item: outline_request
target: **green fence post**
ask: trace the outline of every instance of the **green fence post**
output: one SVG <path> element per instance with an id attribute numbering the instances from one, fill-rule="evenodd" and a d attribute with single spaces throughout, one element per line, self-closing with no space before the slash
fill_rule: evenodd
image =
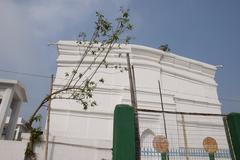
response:
<path id="1" fill-rule="evenodd" d="M 169 160 L 169 152 L 163 152 L 165 153 L 161 153 L 161 160 Z"/>
<path id="2" fill-rule="evenodd" d="M 215 160 L 215 158 L 214 153 L 209 153 L 209 160 Z"/>
<path id="3" fill-rule="evenodd" d="M 228 115 L 227 116 L 225 119 L 225 126 L 227 134 L 231 156 L 233 160 L 239 160 L 240 158 L 240 126 L 240 113 L 232 113 Z"/>
<path id="4" fill-rule="evenodd" d="M 113 136 L 113 160 L 135 160 L 136 158 L 136 153 L 135 134 L 135 115 L 134 108 L 128 105 L 126 105 L 120 104 L 122 105 L 117 105 L 114 112 L 114 117 Z"/>
<path id="5" fill-rule="evenodd" d="M 168 160 L 167 157 L 167 153 L 165 152 L 166 153 L 161 153 L 161 160 Z"/>

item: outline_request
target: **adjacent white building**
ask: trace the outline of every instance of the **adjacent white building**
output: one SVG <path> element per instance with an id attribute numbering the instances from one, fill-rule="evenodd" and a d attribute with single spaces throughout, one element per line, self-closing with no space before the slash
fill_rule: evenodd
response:
<path id="1" fill-rule="evenodd" d="M 202 62 L 183 57 L 175 54 L 144 46 L 131 44 L 129 45 L 122 45 L 121 48 L 115 47 L 109 55 L 107 61 L 111 64 L 121 64 L 122 67 L 126 66 L 126 53 L 130 53 L 131 63 L 135 66 L 135 71 L 137 91 L 138 107 L 146 109 L 161 110 L 159 92 L 158 79 L 162 87 L 163 102 L 165 110 L 169 111 L 182 112 L 209 113 L 221 113 L 221 104 L 219 101 L 217 93 L 217 84 L 214 78 L 217 70 L 216 66 L 207 64 Z M 74 159 L 111 159 L 111 154 L 113 130 L 113 112 L 116 104 L 130 104 L 128 72 L 122 72 L 113 68 L 106 68 L 103 66 L 96 75 L 96 80 L 104 76 L 105 84 L 99 84 L 94 94 L 94 96 L 97 102 L 97 106 L 84 110 L 82 106 L 74 100 L 58 99 L 53 100 L 51 105 L 50 134 L 49 158 L 52 160 Z M 224 159 L 229 159 L 228 147 L 221 117 L 184 116 L 171 114 L 166 114 L 167 134 L 170 145 L 170 152 L 174 152 L 177 160 L 178 153 L 184 159 L 190 159 L 195 156 L 191 151 L 202 152 L 202 140 L 207 136 L 215 138 L 218 143 L 218 148 L 226 155 Z M 58 52 L 56 77 L 54 81 L 53 90 L 61 89 L 67 81 L 65 74 L 66 72 L 71 73 L 74 68 L 78 63 L 85 48 L 77 45 L 75 41 L 58 41 L 57 46 Z M 153 149 L 152 144 L 152 140 L 155 135 L 164 135 L 162 114 L 139 112 L 140 131 L 143 160 L 145 156 L 153 158 L 158 155 Z M 81 70 L 88 66 L 92 59 L 91 55 L 86 62 L 81 66 Z M 38 147 L 39 157 L 43 156 L 44 147 Z M 187 148 L 190 153 L 182 152 L 182 148 Z M 207 158 L 205 154 L 202 159 Z"/>
<path id="2" fill-rule="evenodd" d="M 6 121 L 7 116 L 10 116 L 8 122 L 8 126 L 4 132 L 5 132 L 4 139 L 9 140 L 13 140 L 15 135 L 15 131 L 17 124 L 19 114 L 20 110 L 21 103 L 27 101 L 25 90 L 19 82 L 15 80 L 12 80 L 0 79 L 0 135 L 2 135 L 3 131 Z"/>
<path id="3" fill-rule="evenodd" d="M 20 118 L 19 119 L 19 115 L 21 104 L 22 102 L 26 102 L 27 98 L 26 93 L 24 88 L 20 83 L 20 82 L 16 80 L 12 80 L 0 79 L 0 151 L 1 159 L 12 160 L 24 160 L 24 155 L 28 140 L 26 141 L 14 141 L 16 140 L 20 140 L 20 132 L 25 131 L 23 125 L 24 121 Z"/>
<path id="4" fill-rule="evenodd" d="M 15 140 L 20 141 L 21 139 L 21 134 L 23 133 L 27 133 L 29 131 L 26 127 L 25 125 L 26 121 L 21 117 L 18 117 L 15 130 L 14 131 L 14 135 L 12 140 Z M 6 119 L 4 127 L 2 134 L 2 135 L 1 139 L 5 139 L 5 137 L 7 133 L 8 126 L 10 121 L 10 117 L 8 116 Z"/>

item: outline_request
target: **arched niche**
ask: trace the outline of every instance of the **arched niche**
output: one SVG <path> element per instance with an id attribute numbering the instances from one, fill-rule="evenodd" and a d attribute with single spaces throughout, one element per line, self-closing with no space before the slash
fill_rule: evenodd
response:
<path id="1" fill-rule="evenodd" d="M 152 141 L 155 135 L 155 133 L 150 129 L 145 129 L 142 133 L 140 138 L 141 140 L 141 148 L 151 148 L 152 146 Z"/>

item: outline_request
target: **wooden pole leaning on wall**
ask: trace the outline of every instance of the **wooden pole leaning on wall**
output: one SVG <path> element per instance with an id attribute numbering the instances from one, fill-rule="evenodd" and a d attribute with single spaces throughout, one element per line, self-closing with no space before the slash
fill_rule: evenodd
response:
<path id="1" fill-rule="evenodd" d="M 164 110 L 163 101 L 161 87 L 160 81 L 158 80 L 159 91 L 160 95 L 161 104 L 161 108 L 163 112 L 162 111 L 164 125 L 165 136 L 167 139 L 167 133 L 166 122 Z"/>
<path id="2" fill-rule="evenodd" d="M 168 136 L 167 135 L 167 131 L 166 120 L 164 110 L 163 102 L 162 93 L 160 81 L 158 79 L 159 92 L 160 94 L 161 106 L 163 118 L 164 127 L 165 137 L 167 141 Z M 168 160 L 169 158 L 168 151 L 167 151 L 163 153 L 161 153 L 162 160 Z"/>
<path id="3" fill-rule="evenodd" d="M 139 124 L 138 117 L 137 106 L 137 102 L 136 89 L 136 85 L 135 74 L 133 65 L 131 65 L 129 53 L 126 54 L 127 61 L 128 73 L 129 77 L 130 89 L 131 100 L 131 104 L 134 108 L 135 114 L 135 131 L 136 137 L 135 135 L 136 151 L 136 160 L 141 160 L 141 150 L 140 141 Z"/>
<path id="4" fill-rule="evenodd" d="M 130 60 L 129 53 L 126 54 L 127 60 L 128 73 L 129 77 L 130 89 L 131 101 L 131 105 L 135 108 L 137 107 L 136 100 L 135 91 L 134 93 L 135 88 L 134 90 L 134 85 L 133 74 Z"/>
<path id="5" fill-rule="evenodd" d="M 136 135 L 136 139 L 137 153 L 136 151 L 137 157 L 136 155 L 137 160 L 140 160 L 141 158 L 141 146 L 140 139 L 139 124 L 138 114 L 137 107 L 138 109 L 137 105 L 138 107 L 137 100 L 137 96 L 136 87 L 135 72 L 134 67 L 135 66 L 131 65 L 132 69 L 133 85 L 133 89 L 135 90 L 133 90 L 135 98 L 135 106 L 136 104 L 135 111 L 135 121 Z"/>
<path id="6" fill-rule="evenodd" d="M 47 119 L 46 128 L 47 126 L 46 131 L 46 139 L 45 154 L 45 160 L 48 160 L 48 150 L 49 138 L 49 134 L 50 120 L 51 105 L 51 97 L 49 100 L 47 112 Z M 51 77 L 50 92 L 49 94 L 52 94 L 53 87 L 53 83 L 54 77 L 52 73 Z"/>
<path id="7" fill-rule="evenodd" d="M 186 130 L 185 119 L 183 114 L 181 114 L 182 124 L 183 133 L 184 143 L 184 154 L 186 158 L 186 160 L 189 160 L 188 151 L 188 145 L 187 134 Z"/>

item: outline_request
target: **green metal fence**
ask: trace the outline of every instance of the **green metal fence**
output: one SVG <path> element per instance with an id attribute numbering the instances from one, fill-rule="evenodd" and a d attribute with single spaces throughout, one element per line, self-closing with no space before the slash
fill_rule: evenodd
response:
<path id="1" fill-rule="evenodd" d="M 166 137 L 169 143 L 168 156 L 170 160 L 206 160 L 210 159 L 221 160 L 231 160 L 230 152 L 225 131 L 224 126 L 223 120 L 221 115 L 201 114 L 187 114 L 174 112 L 170 113 L 165 113 L 166 128 L 167 134 L 166 136 L 163 120 L 163 114 L 159 112 L 145 112 L 144 110 L 140 110 L 138 114 L 139 116 L 139 124 L 141 136 L 141 160 L 156 160 L 161 159 L 161 153 L 154 147 L 153 142 L 154 137 L 160 135 Z M 203 141 L 208 137 L 210 137 L 216 141 L 215 146 L 210 143 L 207 145 L 210 149 L 208 150 L 204 148 Z M 212 146 L 217 151 L 210 152 Z"/>
<path id="2" fill-rule="evenodd" d="M 231 114 L 225 117 L 225 121 L 223 123 L 223 117 L 214 115 L 204 115 L 178 114 L 166 113 L 166 127 L 167 135 L 165 135 L 163 121 L 162 113 L 138 111 L 139 121 L 139 126 L 141 145 L 141 153 L 140 151 L 141 160 L 161 160 L 163 155 L 153 144 L 154 137 L 158 135 L 166 136 L 169 144 L 167 155 L 166 157 L 171 160 L 214 160 L 239 160 L 240 152 L 239 147 L 240 149 L 240 114 Z M 135 160 L 138 154 L 136 149 L 135 118 L 135 111 L 131 106 L 125 105 L 118 105 L 115 110 L 114 117 L 114 126 L 113 149 L 113 160 Z M 210 145 L 210 151 L 205 148 L 203 141 L 206 137 L 210 137 L 216 141 L 215 145 Z M 214 153 L 210 153 L 211 147 L 215 147 L 216 151 Z M 212 142 L 207 142 L 208 147 Z M 228 136 L 229 143 L 227 140 Z"/>

